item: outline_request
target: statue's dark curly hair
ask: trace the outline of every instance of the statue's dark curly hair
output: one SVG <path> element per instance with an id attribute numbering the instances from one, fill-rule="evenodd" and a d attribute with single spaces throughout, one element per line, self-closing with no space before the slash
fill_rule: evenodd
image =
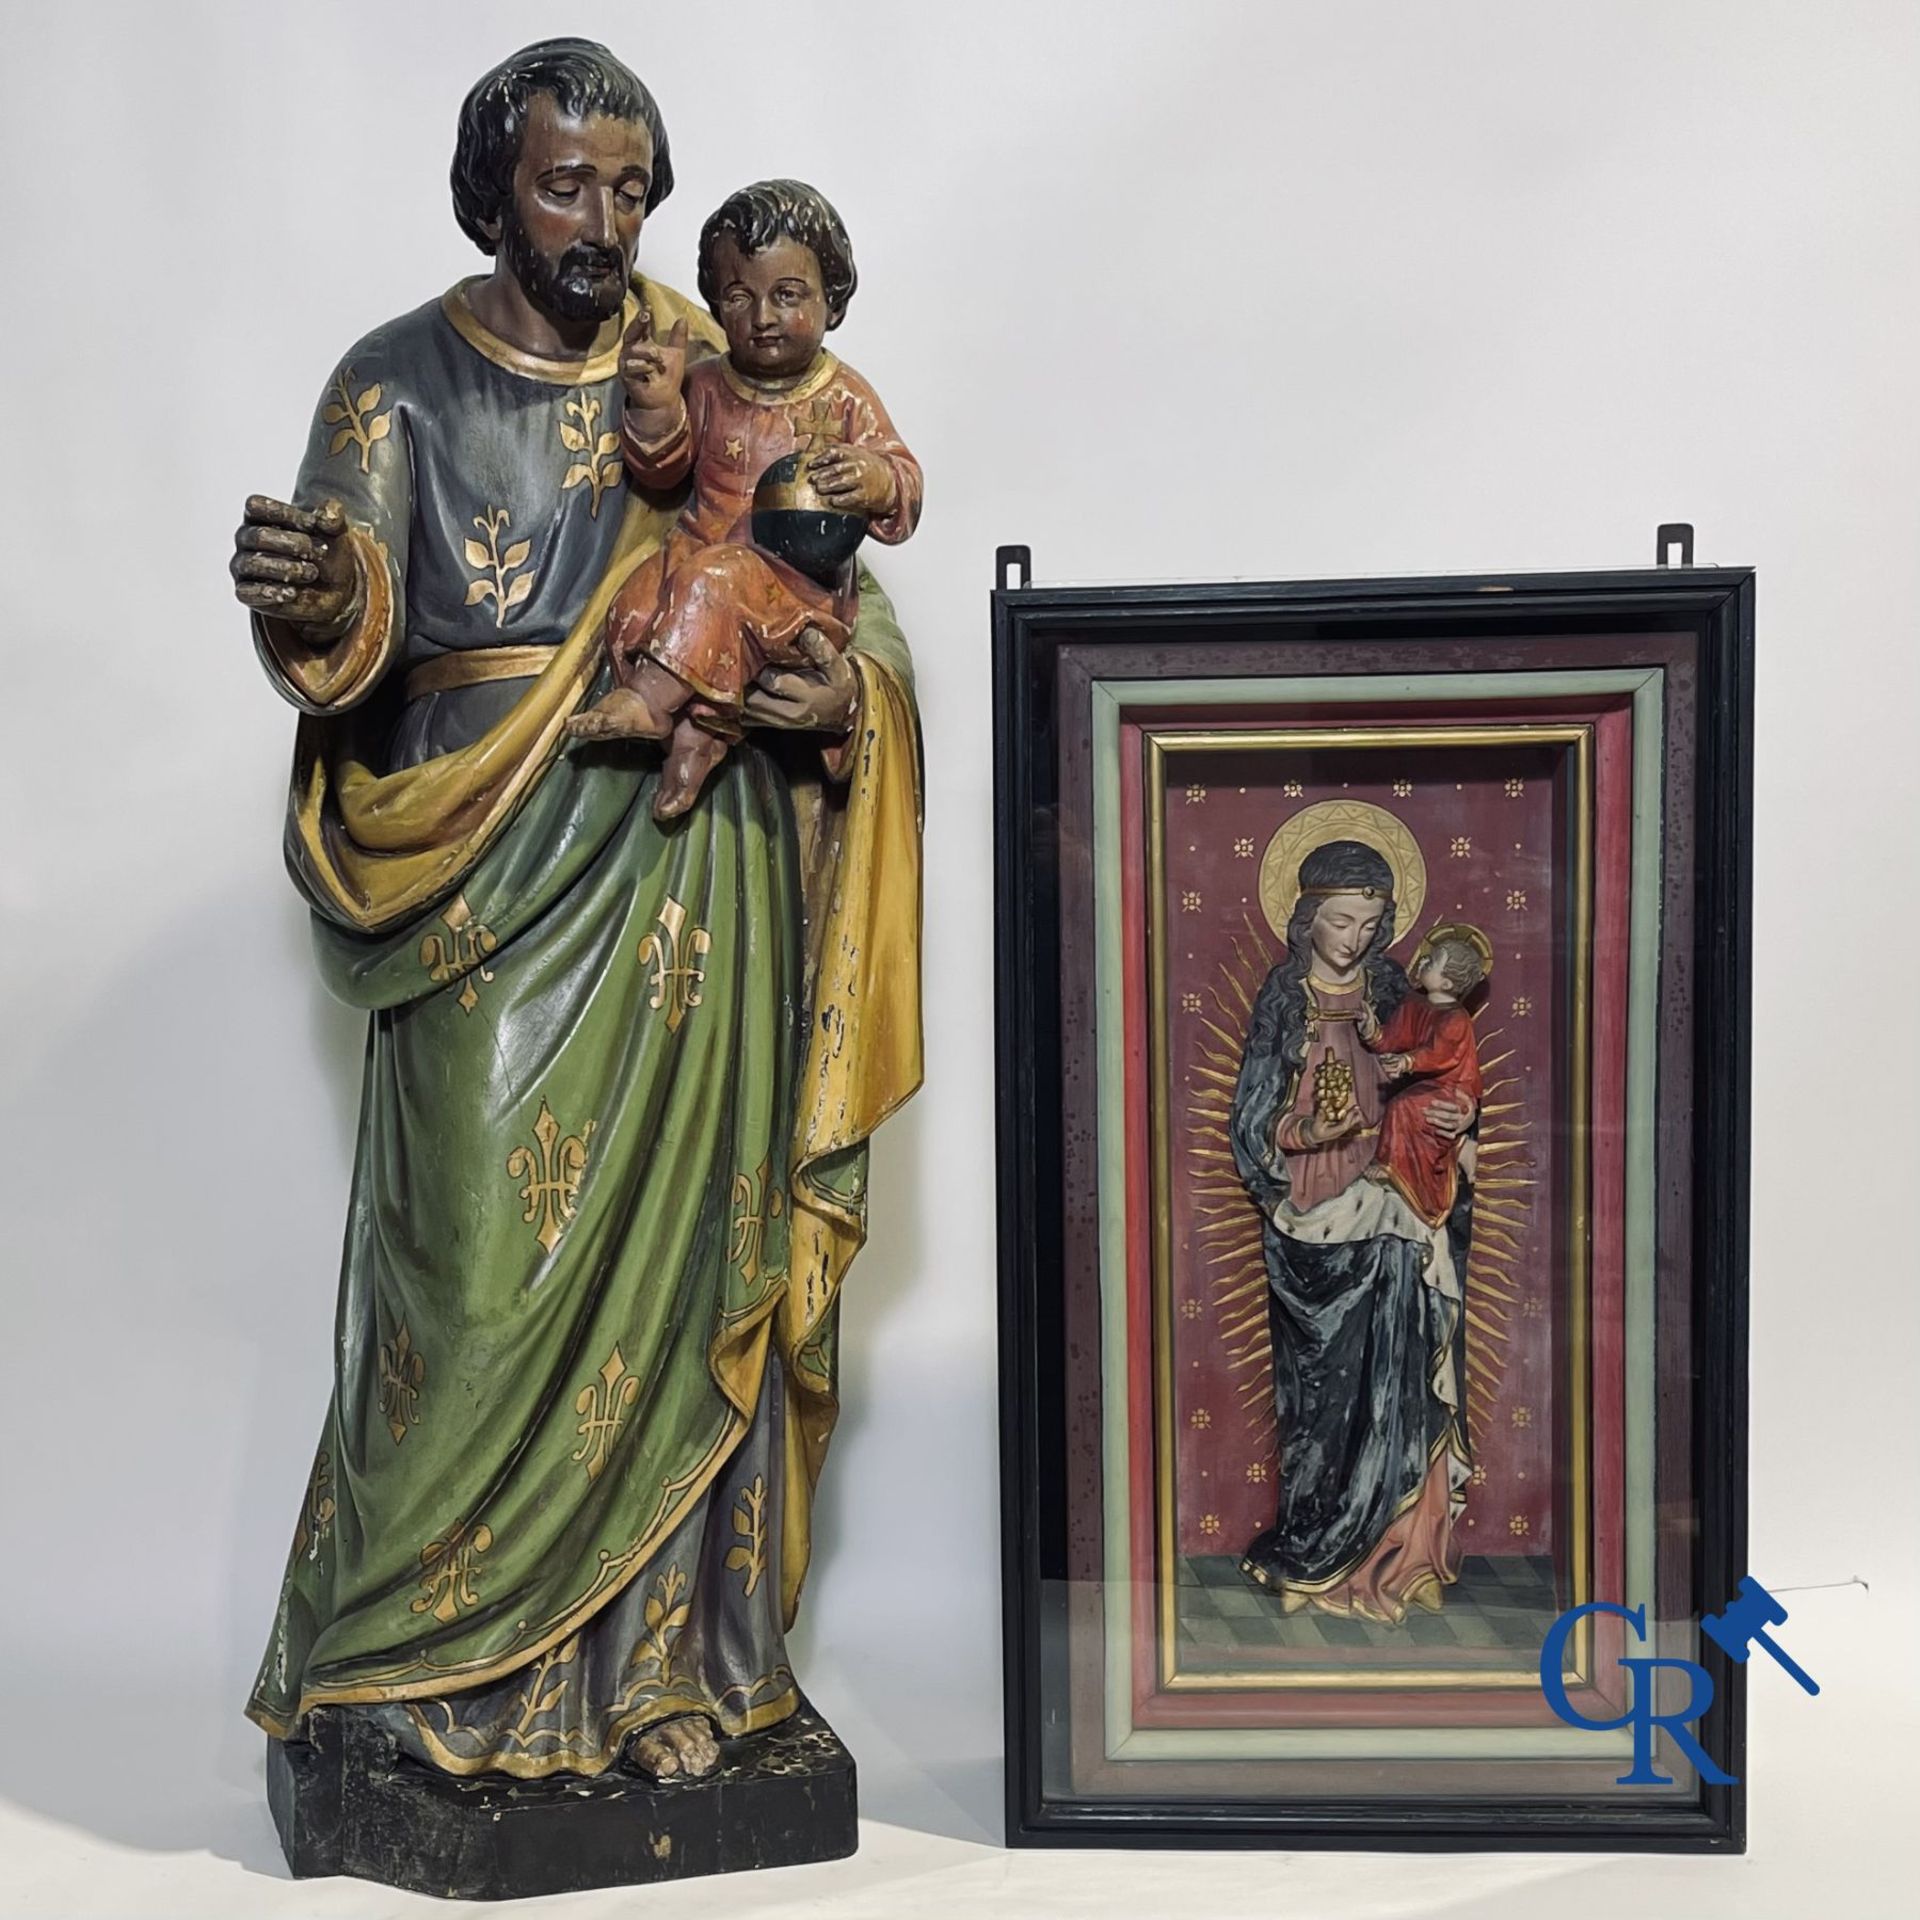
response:
<path id="1" fill-rule="evenodd" d="M 604 46 L 583 38 L 560 38 L 529 45 L 502 62 L 477 82 L 462 105 L 451 172 L 452 198 L 460 227 L 484 254 L 494 254 L 498 243 L 486 230 L 502 221 L 531 103 L 538 94 L 549 94 L 562 112 L 575 119 L 601 114 L 645 125 L 652 139 L 653 161 L 645 209 L 649 214 L 672 192 L 673 176 L 668 136 L 658 108 L 646 86 Z"/>

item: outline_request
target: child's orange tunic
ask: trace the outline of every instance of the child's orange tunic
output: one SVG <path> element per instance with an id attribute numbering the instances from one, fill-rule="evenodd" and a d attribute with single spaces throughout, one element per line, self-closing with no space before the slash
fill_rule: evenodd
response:
<path id="1" fill-rule="evenodd" d="M 844 649 L 858 609 L 852 563 L 834 586 L 823 586 L 752 545 L 752 503 L 757 482 L 768 467 L 820 433 L 879 454 L 893 474 L 895 498 L 889 511 L 870 520 L 869 534 L 887 544 L 903 542 L 918 524 L 924 485 L 920 464 L 899 438 L 880 400 L 863 378 L 831 354 L 822 354 L 814 372 L 793 388 L 766 390 L 742 378 L 724 357 L 697 363 L 685 376 L 683 420 L 666 439 L 647 444 L 623 421 L 623 452 L 629 472 L 644 488 L 669 489 L 692 475 L 692 494 L 660 555 L 639 569 L 616 599 L 606 633 L 617 671 L 624 674 L 641 654 L 649 655 L 685 682 L 717 713 L 736 720 L 746 691 L 763 665 L 803 663 L 793 643 L 810 624 Z"/>
<path id="2" fill-rule="evenodd" d="M 1417 994 L 1408 994 L 1369 1047 L 1376 1053 L 1406 1053 L 1412 1078 L 1388 1099 L 1381 1117 L 1375 1163 L 1430 1226 L 1443 1223 L 1453 1208 L 1458 1176 L 1458 1141 L 1438 1136 L 1427 1121 L 1434 1105 L 1459 1106 L 1464 1100 L 1477 1108 L 1483 1091 L 1472 1017 L 1462 1006 L 1436 1007 Z"/>

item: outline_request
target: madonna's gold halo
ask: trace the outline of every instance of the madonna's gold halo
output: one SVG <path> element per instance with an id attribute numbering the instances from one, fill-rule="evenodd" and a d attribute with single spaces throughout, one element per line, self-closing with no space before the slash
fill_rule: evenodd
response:
<path id="1" fill-rule="evenodd" d="M 1309 852 L 1333 840 L 1359 841 L 1381 854 L 1391 870 L 1396 923 L 1394 946 L 1402 943 L 1417 920 L 1427 889 L 1426 863 L 1414 834 L 1397 816 L 1371 803 L 1354 800 L 1328 800 L 1309 805 L 1283 822 L 1269 842 L 1259 871 L 1260 906 L 1275 934 L 1283 941 L 1299 892 L 1299 867 Z"/>

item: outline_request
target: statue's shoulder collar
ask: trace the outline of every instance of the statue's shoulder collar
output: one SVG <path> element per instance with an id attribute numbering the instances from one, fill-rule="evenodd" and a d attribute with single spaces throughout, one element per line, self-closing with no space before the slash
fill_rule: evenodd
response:
<path id="1" fill-rule="evenodd" d="M 640 295 L 630 289 L 617 320 L 602 331 L 602 344 L 584 358 L 561 360 L 530 355 L 499 337 L 482 323 L 469 303 L 469 290 L 479 282 L 477 277 L 456 284 L 441 297 L 441 312 L 464 342 L 492 363 L 520 376 L 564 387 L 595 384 L 612 377 L 617 372 L 620 342 L 639 311 Z"/>

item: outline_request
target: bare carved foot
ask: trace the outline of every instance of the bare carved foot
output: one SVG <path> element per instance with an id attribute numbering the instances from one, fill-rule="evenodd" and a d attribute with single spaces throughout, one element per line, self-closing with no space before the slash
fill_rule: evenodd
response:
<path id="1" fill-rule="evenodd" d="M 711 1772 L 720 1762 L 720 1750 L 714 1724 L 702 1715 L 690 1714 L 660 1722 L 636 1735 L 628 1746 L 627 1764 L 662 1784 L 697 1779 Z"/>
<path id="2" fill-rule="evenodd" d="M 682 816 L 694 805 L 710 773 L 720 764 L 727 752 L 727 742 L 684 718 L 675 727 L 663 767 L 653 811 L 655 819 L 663 822 Z"/>
<path id="3" fill-rule="evenodd" d="M 672 717 L 657 715 L 645 699 L 627 688 L 616 688 L 594 707 L 573 716 L 567 723 L 568 734 L 577 739 L 594 740 L 642 739 L 657 740 L 667 737 L 673 726 Z"/>

